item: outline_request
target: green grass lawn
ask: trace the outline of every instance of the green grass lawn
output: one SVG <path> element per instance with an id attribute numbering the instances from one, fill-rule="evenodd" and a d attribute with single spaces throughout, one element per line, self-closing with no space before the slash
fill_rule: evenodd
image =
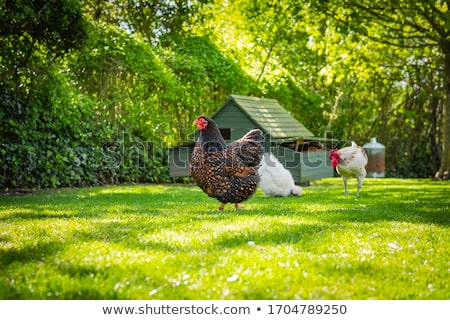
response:
<path id="1" fill-rule="evenodd" d="M 299 198 L 264 198 L 260 190 L 245 205 L 245 209 L 236 212 L 229 204 L 222 213 L 218 211 L 219 202 L 207 196 L 196 186 L 160 185 L 119 186 L 43 191 L 23 196 L 0 196 L 0 299 L 390 299 L 450 299 L 450 183 L 421 179 L 366 179 L 360 197 L 355 199 L 356 180 L 351 181 L 349 188 L 350 196 L 344 198 L 342 181 L 337 177 L 313 182 Z"/>

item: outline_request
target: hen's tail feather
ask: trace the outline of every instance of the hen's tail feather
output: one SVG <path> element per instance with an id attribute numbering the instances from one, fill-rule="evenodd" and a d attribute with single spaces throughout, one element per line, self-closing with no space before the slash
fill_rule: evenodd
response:
<path id="1" fill-rule="evenodd" d="M 251 167 L 255 167 L 259 166 L 264 152 L 264 148 L 263 144 L 265 140 L 263 133 L 260 129 L 253 129 L 246 134 L 240 139 L 232 143 L 227 146 L 227 150 L 230 154 L 229 161 L 232 161 L 233 158 L 237 156 L 245 165 Z M 227 166 L 231 166 L 235 163 L 227 163 Z"/>
<path id="2" fill-rule="evenodd" d="M 295 185 L 291 191 L 291 194 L 297 196 L 303 195 L 302 194 L 302 188 L 299 186 Z"/>
<path id="3" fill-rule="evenodd" d="M 262 131 L 259 129 L 253 129 L 246 134 L 240 139 L 241 141 L 250 140 L 263 143 L 265 140 L 265 138 Z"/>

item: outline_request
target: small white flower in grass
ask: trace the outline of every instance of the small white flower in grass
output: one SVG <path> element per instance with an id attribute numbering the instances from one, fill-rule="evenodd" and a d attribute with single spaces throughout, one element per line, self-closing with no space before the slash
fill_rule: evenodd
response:
<path id="1" fill-rule="evenodd" d="M 239 279 L 238 275 L 234 274 L 236 275 L 233 275 L 227 278 L 227 281 L 230 282 L 234 282 L 238 280 Z"/>
<path id="2" fill-rule="evenodd" d="M 156 289 L 154 289 L 149 292 L 150 297 L 151 296 L 155 294 L 159 291 L 158 288 Z"/>
<path id="3" fill-rule="evenodd" d="M 246 243 L 250 246 L 255 246 L 256 245 L 254 241 L 248 241 L 248 243 Z"/>
<path id="4" fill-rule="evenodd" d="M 164 286 L 160 286 L 160 287 L 154 289 L 149 292 L 149 296 L 155 295 L 157 293 L 162 289 L 163 289 Z"/>
<path id="5" fill-rule="evenodd" d="M 183 275 L 182 279 L 184 280 L 188 280 L 190 277 L 190 275 L 188 274 L 184 274 L 186 275 Z"/>
<path id="6" fill-rule="evenodd" d="M 120 282 L 117 282 L 114 287 L 114 291 L 118 291 L 119 289 L 124 287 L 124 284 Z"/>
<path id="7" fill-rule="evenodd" d="M 390 242 L 389 244 L 388 242 L 388 247 L 392 249 L 399 250 L 403 249 L 402 248 L 399 244 L 394 242 Z"/>

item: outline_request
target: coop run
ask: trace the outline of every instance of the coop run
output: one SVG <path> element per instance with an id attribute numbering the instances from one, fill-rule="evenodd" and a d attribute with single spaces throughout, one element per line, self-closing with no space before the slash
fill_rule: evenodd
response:
<path id="1" fill-rule="evenodd" d="M 266 152 L 270 152 L 276 156 L 286 169 L 290 171 L 296 183 L 306 185 L 311 181 L 334 176 L 334 171 L 328 159 L 328 153 L 323 138 L 317 137 L 280 105 L 277 100 L 246 96 L 230 95 L 224 103 L 214 114 L 211 118 L 216 122 L 223 136 L 228 143 L 240 138 L 251 129 L 258 128 L 264 132 L 266 138 L 265 147 Z M 190 177 L 189 162 L 199 132 L 195 131 L 195 141 L 176 146 L 169 150 L 170 165 L 169 172 L 171 177 Z"/>

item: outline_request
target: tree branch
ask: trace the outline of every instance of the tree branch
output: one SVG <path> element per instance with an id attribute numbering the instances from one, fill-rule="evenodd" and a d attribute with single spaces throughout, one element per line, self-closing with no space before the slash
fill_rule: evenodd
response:
<path id="1" fill-rule="evenodd" d="M 439 34 L 440 38 L 445 38 L 446 34 L 445 27 L 443 27 L 438 23 L 436 22 L 434 14 L 429 14 L 425 11 L 422 13 L 424 17 L 430 24 L 435 31 Z M 434 5 L 430 5 L 430 8 L 432 12 L 439 16 L 442 20 L 445 20 L 443 16 L 443 13 L 444 15 L 446 14 L 437 9 Z"/>
<path id="2" fill-rule="evenodd" d="M 263 63 L 263 65 L 261 69 L 261 71 L 256 81 L 258 83 L 262 77 L 265 71 L 265 69 L 269 60 L 271 56 L 271 54 L 280 37 L 280 32 L 277 32 L 276 36 L 275 37 L 272 42 L 266 57 Z"/>
<path id="3" fill-rule="evenodd" d="M 385 8 L 372 8 L 367 5 L 362 4 L 358 1 L 349 1 L 350 7 L 359 11 L 361 19 L 379 26 L 383 29 L 379 36 L 368 36 L 369 39 L 382 43 L 405 48 L 422 48 L 428 46 L 430 43 L 404 44 L 399 41 L 403 40 L 420 41 L 427 40 L 431 40 L 439 44 L 443 37 L 439 24 L 431 17 L 421 10 L 420 15 L 430 26 L 431 30 L 413 21 L 410 14 L 403 8 L 396 8 L 401 14 L 401 16 L 405 17 L 402 21 L 398 20 L 396 16 L 391 16 L 396 12 L 390 12 Z M 324 13 L 340 23 L 344 23 L 348 24 L 348 21 L 341 19 L 328 10 Z M 412 27 L 411 31 L 405 30 L 404 26 Z M 393 36 L 389 33 L 397 34 L 398 36 Z M 390 39 L 385 41 L 384 37 Z M 435 11 L 438 9 L 434 7 Z M 443 13 L 438 10 L 441 14 Z"/>
<path id="4" fill-rule="evenodd" d="M 390 41 L 368 35 L 367 37 L 372 40 L 376 42 L 402 48 L 409 48 L 413 49 L 418 48 L 423 48 L 428 47 L 431 45 L 436 45 L 437 47 L 437 44 L 424 43 L 422 44 L 401 44 L 397 42 Z M 413 38 L 406 38 L 404 39 L 409 39 L 411 40 Z M 390 39 L 394 39 L 396 38 L 392 38 Z M 397 38 L 395 39 L 400 39 L 398 38 Z"/>

